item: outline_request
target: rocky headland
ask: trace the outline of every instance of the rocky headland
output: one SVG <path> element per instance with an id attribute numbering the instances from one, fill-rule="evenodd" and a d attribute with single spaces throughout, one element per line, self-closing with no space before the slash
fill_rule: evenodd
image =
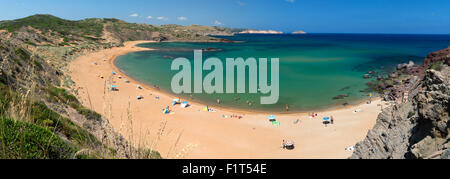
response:
<path id="1" fill-rule="evenodd" d="M 370 130 L 366 139 L 355 146 L 355 151 L 351 159 L 450 159 L 450 141 L 449 137 L 450 127 L 450 69 L 449 65 L 450 53 L 450 47 L 442 50 L 429 54 L 422 65 L 416 65 L 412 62 L 398 65 L 397 70 L 391 74 L 386 78 L 378 77 L 378 82 L 375 86 L 380 93 L 382 98 L 389 103 L 395 103 L 392 107 L 385 109 L 379 116 L 376 124 L 374 128 Z"/>

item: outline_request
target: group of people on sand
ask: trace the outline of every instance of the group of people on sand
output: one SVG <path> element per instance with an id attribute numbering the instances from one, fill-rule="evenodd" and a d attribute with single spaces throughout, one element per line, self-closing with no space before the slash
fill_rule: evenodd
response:
<path id="1" fill-rule="evenodd" d="M 229 117 L 232 118 L 242 119 L 243 117 L 242 116 L 238 116 L 238 115 L 233 114 Z"/>
<path id="2" fill-rule="evenodd" d="M 318 114 L 313 112 L 314 113 L 309 113 L 308 117 L 309 116 L 312 118 L 318 117 Z"/>
<path id="3" fill-rule="evenodd" d="M 313 112 L 314 113 L 309 113 L 308 116 L 312 119 L 318 117 L 318 114 Z M 334 117 L 332 116 L 330 116 L 330 119 L 329 124 L 334 124 Z M 329 123 L 327 122 L 323 122 L 327 124 Z"/>

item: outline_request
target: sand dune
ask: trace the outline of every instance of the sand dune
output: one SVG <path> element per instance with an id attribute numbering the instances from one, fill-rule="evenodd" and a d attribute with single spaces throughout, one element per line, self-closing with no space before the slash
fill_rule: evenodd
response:
<path id="1" fill-rule="evenodd" d="M 350 157 L 353 152 L 344 150 L 364 139 L 367 133 L 375 124 L 377 116 L 381 112 L 380 99 L 370 104 L 364 104 L 343 109 L 333 110 L 318 113 L 319 117 L 311 119 L 305 113 L 277 115 L 277 120 L 281 122 L 281 126 L 273 126 L 268 120 L 268 114 L 219 109 L 215 112 L 205 112 L 201 109 L 206 105 L 194 103 L 191 107 L 184 109 L 179 106 L 171 107 L 172 98 L 176 97 L 139 83 L 127 77 L 112 64 L 117 56 L 136 51 L 149 50 L 134 46 L 145 41 L 126 42 L 124 47 L 104 50 L 79 57 L 69 64 L 71 78 L 77 85 L 73 88 L 78 90 L 78 97 L 82 103 L 107 117 L 116 130 L 120 132 L 137 146 L 151 147 L 161 153 L 164 158 L 270 158 L 337 158 L 337 159 Z M 282 140 L 295 140 L 296 149 L 289 151 L 281 149 Z M 322 117 L 331 115 L 335 118 L 335 124 L 325 127 L 322 123 Z M 223 118 L 222 115 L 233 115 L 231 114 L 242 115 L 243 119 L 231 118 Z M 172 114 L 163 114 L 162 109 L 168 106 L 172 109 Z M 113 84 L 118 86 L 119 91 L 110 91 L 106 88 Z M 145 97 L 141 101 L 135 98 L 139 95 Z M 137 89 L 138 84 L 142 85 L 144 89 Z M 130 79 L 131 83 L 126 83 L 124 78 Z M 119 73 L 112 76 L 112 71 Z M 124 77 L 119 80 L 118 75 Z M 293 123 L 300 120 L 298 124 Z"/>

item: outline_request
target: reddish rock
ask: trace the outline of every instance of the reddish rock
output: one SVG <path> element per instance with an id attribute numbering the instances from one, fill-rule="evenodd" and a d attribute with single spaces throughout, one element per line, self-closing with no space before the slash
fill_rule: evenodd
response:
<path id="1" fill-rule="evenodd" d="M 447 48 L 439 51 L 438 51 L 430 53 L 425 59 L 424 64 L 424 66 L 427 70 L 431 65 L 431 64 L 439 61 L 443 61 L 446 64 L 450 64 L 449 62 L 450 60 L 450 47 Z"/>

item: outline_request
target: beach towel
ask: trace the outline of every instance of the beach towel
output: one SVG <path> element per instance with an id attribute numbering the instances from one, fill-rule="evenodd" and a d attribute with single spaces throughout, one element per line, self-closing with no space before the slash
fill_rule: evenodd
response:
<path id="1" fill-rule="evenodd" d="M 271 123 L 273 124 L 271 125 L 277 126 L 281 125 L 281 122 L 277 121 L 275 121 Z"/>

